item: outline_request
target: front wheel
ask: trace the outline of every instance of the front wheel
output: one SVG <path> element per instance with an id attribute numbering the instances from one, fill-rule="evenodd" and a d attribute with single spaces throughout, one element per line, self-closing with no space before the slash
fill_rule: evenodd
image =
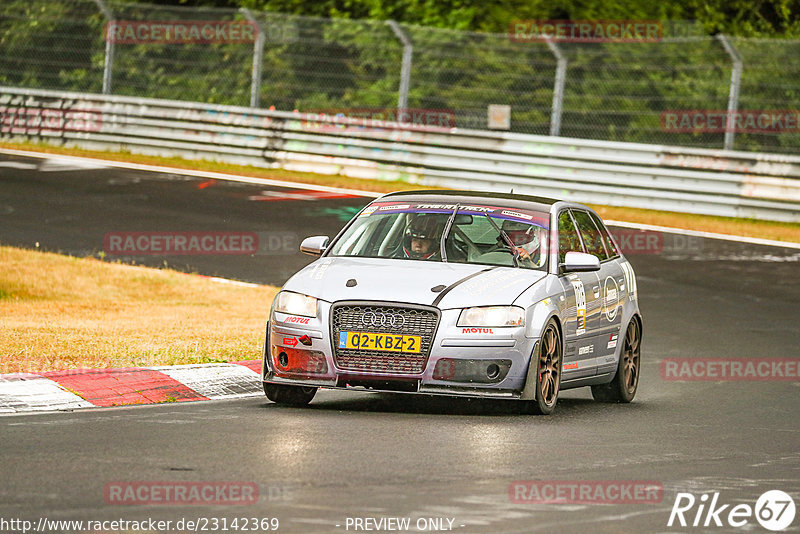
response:
<path id="1" fill-rule="evenodd" d="M 301 406 L 309 404 L 314 397 L 317 391 L 317 387 L 306 387 L 267 383 L 263 383 L 265 396 L 274 403 Z"/>
<path id="2" fill-rule="evenodd" d="M 634 317 L 628 325 L 622 347 L 617 371 L 613 380 L 608 384 L 596 385 L 591 387 L 592 395 L 596 401 L 605 402 L 615 402 L 628 403 L 632 401 L 637 391 L 640 372 L 641 338 L 641 328 L 638 322 Z"/>
<path id="3" fill-rule="evenodd" d="M 563 349 L 558 328 L 552 319 L 547 325 L 543 334 L 538 352 L 532 356 L 537 358 L 537 372 L 535 390 L 535 400 L 526 401 L 526 413 L 545 415 L 551 414 L 555 409 L 559 394 L 562 368 L 562 361 Z"/>

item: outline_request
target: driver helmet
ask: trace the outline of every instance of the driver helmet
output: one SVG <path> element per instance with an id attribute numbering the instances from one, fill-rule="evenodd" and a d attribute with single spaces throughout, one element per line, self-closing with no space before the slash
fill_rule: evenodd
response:
<path id="1" fill-rule="evenodd" d="M 428 259 L 439 253 L 439 245 L 443 229 L 437 217 L 429 215 L 422 215 L 414 218 L 408 225 L 405 231 L 403 243 L 403 250 L 406 257 L 414 259 Z M 418 247 L 422 244 L 422 250 L 414 250 L 412 242 L 418 240 Z"/>
<path id="2" fill-rule="evenodd" d="M 505 220 L 502 225 L 502 229 L 510 238 L 516 247 L 523 249 L 533 258 L 540 247 L 539 227 L 527 223 Z"/>

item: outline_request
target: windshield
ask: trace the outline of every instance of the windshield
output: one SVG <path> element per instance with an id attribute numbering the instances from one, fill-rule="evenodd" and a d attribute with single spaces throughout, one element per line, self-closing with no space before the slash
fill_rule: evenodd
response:
<path id="1" fill-rule="evenodd" d="M 489 206 L 451 204 L 447 205 L 391 202 L 379 202 L 369 205 L 331 246 L 329 255 L 338 256 L 384 258 L 506 266 L 534 269 L 546 269 L 549 213 Z"/>

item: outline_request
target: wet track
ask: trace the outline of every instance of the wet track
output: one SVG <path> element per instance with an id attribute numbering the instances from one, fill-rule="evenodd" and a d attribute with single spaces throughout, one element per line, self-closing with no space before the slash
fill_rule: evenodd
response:
<path id="1" fill-rule="evenodd" d="M 594 403 L 588 389 L 564 392 L 554 417 L 521 416 L 510 403 L 321 390 L 309 408 L 278 407 L 262 398 L 4 417 L 0 421 L 0 517 L 100 520 L 104 519 L 278 517 L 281 532 L 347 532 L 346 517 L 410 517 L 451 518 L 457 532 L 767 532 L 751 517 L 747 528 L 666 526 L 676 492 L 720 493 L 720 503 L 753 505 L 761 493 L 775 488 L 788 492 L 800 506 L 800 381 L 667 381 L 658 372 L 663 358 L 797 358 L 800 345 L 800 251 L 696 238 L 690 243 L 628 255 L 638 277 L 640 305 L 645 319 L 642 378 L 635 402 L 627 406 Z M 103 253 L 108 232 L 175 231 L 256 232 L 266 243 L 257 255 L 105 256 L 109 258 L 277 285 L 310 260 L 295 251 L 300 238 L 310 235 L 335 233 L 369 198 L 332 198 L 286 189 L 112 168 L 75 168 L 60 162 L 0 156 L 0 243 L 82 255 Z M 105 485 L 122 481 L 236 481 L 257 483 L 261 498 L 248 506 L 114 506 L 104 502 Z M 664 485 L 663 502 L 644 504 L 536 504 L 511 502 L 508 485 L 517 480 L 648 480 Z M 800 516 L 789 529 L 800 532 Z M 697 506 L 686 517 L 693 521 Z"/>

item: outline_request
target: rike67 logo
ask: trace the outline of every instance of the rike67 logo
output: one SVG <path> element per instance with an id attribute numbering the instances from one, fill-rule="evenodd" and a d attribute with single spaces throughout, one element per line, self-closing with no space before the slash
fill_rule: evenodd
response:
<path id="1" fill-rule="evenodd" d="M 727 526 L 752 530 L 753 519 L 764 528 L 771 531 L 783 531 L 793 524 L 796 512 L 795 503 L 791 496 L 781 490 L 771 490 L 762 494 L 756 501 L 754 506 L 744 503 L 735 504 L 722 503 L 718 492 L 711 494 L 705 493 L 697 497 L 690 493 L 678 493 L 671 511 L 667 526 L 696 527 L 720 527 Z"/>

